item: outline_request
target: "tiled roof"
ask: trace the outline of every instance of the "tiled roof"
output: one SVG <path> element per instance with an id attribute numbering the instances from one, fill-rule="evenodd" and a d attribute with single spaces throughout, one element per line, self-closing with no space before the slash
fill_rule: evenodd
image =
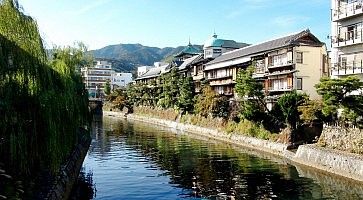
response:
<path id="1" fill-rule="evenodd" d="M 198 48 L 190 44 L 189 45 L 176 55 L 175 57 L 179 57 L 185 54 L 196 55 L 201 53 L 201 49 Z"/>
<path id="2" fill-rule="evenodd" d="M 179 70 L 183 70 L 186 69 L 188 65 L 192 64 L 193 61 L 197 59 L 200 55 L 195 55 L 197 56 L 194 56 L 185 60 L 179 67 Z"/>
<path id="3" fill-rule="evenodd" d="M 276 39 L 265 42 L 255 45 L 248 46 L 243 48 L 228 52 L 223 54 L 212 61 L 206 64 L 206 65 L 210 65 L 233 59 L 256 54 L 261 53 L 266 51 L 280 48 L 294 44 L 297 40 L 298 39 L 304 36 L 309 35 L 313 37 L 317 42 L 318 43 L 322 44 L 315 36 L 311 34 L 309 30 L 304 30 L 304 31 Z"/>
<path id="4" fill-rule="evenodd" d="M 166 64 L 168 65 L 162 65 L 164 66 L 150 68 L 147 72 L 138 77 L 136 80 L 139 80 L 149 78 L 157 77 L 165 72 L 167 68 L 170 65 Z"/>

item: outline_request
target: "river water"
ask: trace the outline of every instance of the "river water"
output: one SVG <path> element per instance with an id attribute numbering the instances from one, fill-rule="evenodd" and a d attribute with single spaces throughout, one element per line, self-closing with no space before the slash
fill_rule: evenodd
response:
<path id="1" fill-rule="evenodd" d="M 165 128 L 137 122 L 131 122 L 121 119 L 105 117 L 93 122 L 93 140 L 87 156 L 85 160 L 76 192 L 78 196 L 72 199 L 121 199 L 130 200 L 137 199 L 148 200 L 201 199 L 214 199 L 218 200 L 233 199 L 363 199 L 363 186 L 359 183 L 311 169 L 292 165 L 277 157 L 267 154 L 250 150 Z"/>

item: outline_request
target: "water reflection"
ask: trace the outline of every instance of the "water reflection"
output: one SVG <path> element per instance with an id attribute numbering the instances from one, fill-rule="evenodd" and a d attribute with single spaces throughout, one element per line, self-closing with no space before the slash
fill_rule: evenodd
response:
<path id="1" fill-rule="evenodd" d="M 104 118 L 104 120 L 95 122 L 91 147 L 84 164 L 85 170 L 92 171 L 89 178 L 92 182 L 88 182 L 91 187 L 92 195 L 88 194 L 89 199 L 94 197 L 95 185 L 97 185 L 97 191 L 95 199 L 358 199 L 363 198 L 362 187 L 358 184 L 347 182 L 341 183 L 355 189 L 341 193 L 339 184 L 334 185 L 334 178 L 327 183 L 311 176 L 301 177 L 301 170 L 307 173 L 305 168 L 297 170 L 294 166 L 285 163 L 281 160 L 245 150 L 203 138 L 197 139 L 190 136 L 175 132 L 169 130 L 140 123 L 132 123 L 124 121 L 116 121 L 110 118 Z"/>

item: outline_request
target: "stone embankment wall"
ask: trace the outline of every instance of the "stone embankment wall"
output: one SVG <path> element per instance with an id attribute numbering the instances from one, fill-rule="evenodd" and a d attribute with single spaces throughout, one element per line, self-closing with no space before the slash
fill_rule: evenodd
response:
<path id="1" fill-rule="evenodd" d="M 288 145 L 244 136 L 235 134 L 228 134 L 215 130 L 192 125 L 179 123 L 174 121 L 165 120 L 135 115 L 127 115 L 127 119 L 139 121 L 164 126 L 199 135 L 203 137 L 210 138 L 258 150 L 274 154 L 284 158 L 289 162 L 300 165 L 311 167 L 359 181 L 363 181 L 363 156 L 329 149 L 316 146 L 317 145 L 300 145 L 296 153 L 287 150 Z M 122 118 L 126 116 L 123 113 L 113 112 L 108 112 L 104 111 L 104 115 Z"/>
<path id="2" fill-rule="evenodd" d="M 326 126 L 328 127 L 324 127 L 322 134 L 320 137 L 318 144 L 321 146 L 333 149 L 340 150 L 353 153 L 358 153 L 363 154 L 363 131 L 357 128 L 348 128 L 334 127 Z"/>
<path id="3" fill-rule="evenodd" d="M 326 171 L 344 176 L 349 178 L 363 181 L 363 156 L 356 154 L 348 153 L 340 151 L 319 147 L 315 145 L 303 145 L 299 147 L 293 160 L 302 164 L 316 168 Z"/>
<path id="4" fill-rule="evenodd" d="M 180 123 L 173 121 L 159 119 L 146 117 L 135 115 L 127 115 L 127 118 L 130 119 L 154 124 L 168 127 L 191 133 L 193 133 L 211 138 L 239 145 L 246 146 L 250 148 L 256 149 L 267 152 L 272 153 L 282 153 L 287 149 L 288 145 L 255 138 L 251 137 L 247 137 L 242 135 L 233 134 L 229 134 L 216 130 L 193 125 Z"/>
<path id="5" fill-rule="evenodd" d="M 91 137 L 88 135 L 84 135 L 80 140 L 78 144 L 75 148 L 68 160 L 63 166 L 61 166 L 59 175 L 56 177 L 54 182 L 50 190 L 46 196 L 46 200 L 67 200 L 71 192 L 73 186 L 78 177 L 80 171 L 85 157 L 88 151 L 91 141 Z"/>

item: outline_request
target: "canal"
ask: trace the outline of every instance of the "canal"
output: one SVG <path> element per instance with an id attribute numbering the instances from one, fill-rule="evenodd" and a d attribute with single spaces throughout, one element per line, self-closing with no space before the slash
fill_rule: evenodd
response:
<path id="1" fill-rule="evenodd" d="M 87 156 L 84 162 L 78 185 L 74 191 L 72 199 L 121 199 L 130 200 L 134 199 L 153 200 L 163 199 L 167 200 L 180 199 L 214 199 L 218 200 L 227 199 L 363 199 L 363 186 L 358 183 L 308 168 L 292 165 L 279 158 L 266 154 L 219 142 L 164 128 L 137 122 L 130 122 L 123 119 L 117 119 L 109 117 L 104 117 L 93 122 L 93 140 Z"/>

